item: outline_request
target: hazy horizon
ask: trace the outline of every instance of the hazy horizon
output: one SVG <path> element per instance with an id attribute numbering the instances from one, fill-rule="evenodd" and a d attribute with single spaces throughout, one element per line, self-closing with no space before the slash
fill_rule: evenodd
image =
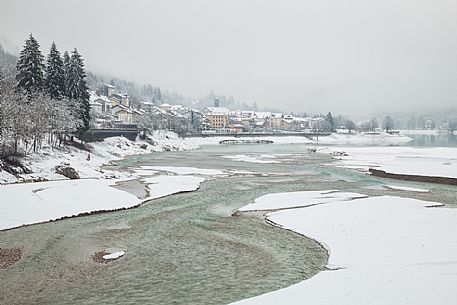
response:
<path id="1" fill-rule="evenodd" d="M 255 102 L 261 107 L 279 108 L 288 111 L 316 113 L 331 111 L 344 114 L 365 115 L 385 111 L 406 111 L 450 108 L 456 104 L 457 96 L 457 2 L 445 0 L 431 1 L 366 1 L 350 0 L 344 2 L 333 0 L 315 2 L 293 1 L 212 1 L 206 0 L 184 1 L 93 1 L 63 2 L 55 0 L 37 1 L 2 1 L 0 17 L 0 36 L 10 45 L 4 47 L 21 49 L 30 32 L 39 40 L 43 54 L 47 55 L 51 42 L 55 41 L 60 51 L 77 48 L 83 56 L 88 69 L 95 72 L 141 83 L 149 83 L 196 98 L 213 92 L 233 96 L 238 100 L 250 104 Z"/>

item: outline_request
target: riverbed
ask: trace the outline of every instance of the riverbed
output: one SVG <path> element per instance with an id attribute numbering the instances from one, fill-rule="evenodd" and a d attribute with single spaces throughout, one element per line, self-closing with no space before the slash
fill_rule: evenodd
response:
<path id="1" fill-rule="evenodd" d="M 400 182 L 404 186 L 428 188 L 431 193 L 400 192 L 383 188 L 384 184 L 398 184 L 398 182 L 369 176 L 353 170 L 331 166 L 333 159 L 327 155 L 308 152 L 307 146 L 298 144 L 260 144 L 256 145 L 223 145 L 205 146 L 198 150 L 182 152 L 170 152 L 130 157 L 116 164 L 114 169 L 130 171 L 144 165 L 167 166 L 189 166 L 208 169 L 218 169 L 228 173 L 226 177 L 212 178 L 202 183 L 198 191 L 173 195 L 148 202 L 138 208 L 69 219 L 26 227 L 0 233 L 1 248 L 21 249 L 22 259 L 13 265 L 0 271 L 0 304 L 92 304 L 96 303 L 111 304 L 225 304 L 289 286 L 311 277 L 321 271 L 326 264 L 328 256 L 323 247 L 314 240 L 266 224 L 261 214 L 231 216 L 237 209 L 268 193 L 308 190 L 340 189 L 371 195 L 390 194 L 455 205 L 455 187 L 422 183 Z M 118 260 L 100 263 L 93 258 L 96 252 L 107 250 L 126 250 L 126 255 Z M 227 156 L 247 156 L 251 158 L 227 158 Z M 267 161 L 253 164 L 252 160 Z"/>

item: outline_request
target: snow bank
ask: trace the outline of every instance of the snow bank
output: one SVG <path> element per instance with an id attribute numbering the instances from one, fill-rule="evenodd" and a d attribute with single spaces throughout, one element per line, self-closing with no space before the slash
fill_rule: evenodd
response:
<path id="1" fill-rule="evenodd" d="M 116 252 L 109 254 L 107 254 L 102 257 L 105 260 L 112 260 L 117 259 L 125 255 L 125 251 L 118 251 L 120 252 Z"/>
<path id="2" fill-rule="evenodd" d="M 348 192 L 341 192 L 333 190 L 328 190 L 326 191 L 304 191 L 281 193 L 268 194 L 255 199 L 254 203 L 249 204 L 239 209 L 239 211 L 273 210 L 278 209 L 284 209 L 302 207 L 319 204 L 337 201 L 345 201 L 353 199 L 366 197 L 367 196 L 356 193 Z"/>
<path id="3" fill-rule="evenodd" d="M 429 193 L 430 191 L 430 190 L 419 188 L 408 187 L 402 186 L 389 185 L 385 185 L 384 187 L 391 190 L 406 191 L 414 192 L 425 193 Z"/>
<path id="4" fill-rule="evenodd" d="M 46 182 L 0 185 L 0 205 L 1 209 L 0 218 L 0 230 L 36 223 L 44 222 L 96 211 L 107 211 L 133 207 L 139 204 L 140 200 L 135 196 L 110 186 L 110 182 L 106 180 L 88 179 L 83 179 L 79 180 L 70 180 Z"/>
<path id="5" fill-rule="evenodd" d="M 406 198 L 383 196 L 346 201 L 333 202 L 304 208 L 285 210 L 266 214 L 269 220 L 282 226 L 317 240 L 329 250 L 329 270 L 321 272 L 312 278 L 280 290 L 235 303 L 238 304 L 315 304 L 337 304 L 341 305 L 366 304 L 401 304 L 406 305 L 457 304 L 457 295 L 453 289 L 457 280 L 457 249 L 453 234 L 457 229 L 457 209 L 439 208 L 427 208 L 435 203 Z M 286 195 L 281 201 L 287 201 Z"/>
<path id="6" fill-rule="evenodd" d="M 182 192 L 186 192 L 193 191 L 197 190 L 202 182 L 206 179 L 202 177 L 188 176 L 158 176 L 156 177 L 145 178 L 141 180 L 146 184 L 148 184 L 149 194 L 148 199 L 155 199 Z"/>
<path id="7" fill-rule="evenodd" d="M 428 129 L 424 130 L 416 129 L 410 129 L 408 130 L 400 130 L 401 135 L 402 134 L 409 135 L 438 135 L 447 134 L 445 133 L 444 133 L 440 130 L 434 129 L 430 130 Z"/>
<path id="8" fill-rule="evenodd" d="M 271 160 L 276 157 L 272 156 L 264 155 L 250 155 L 241 154 L 237 155 L 226 155 L 221 157 L 231 159 L 235 161 L 254 163 L 265 163 L 263 164 L 272 163 L 280 163 L 282 162 L 275 160 Z"/>
<path id="9" fill-rule="evenodd" d="M 406 136 L 395 134 L 394 135 L 387 133 L 368 133 L 346 134 L 341 134 L 333 133 L 328 136 L 323 136 L 318 138 L 318 143 L 322 145 L 375 145 L 379 146 L 396 145 L 406 143 L 412 140 L 412 139 Z"/>
<path id="10" fill-rule="evenodd" d="M 188 141 L 169 131 L 154 131 L 149 138 L 149 142 L 140 140 L 136 141 L 131 141 L 123 137 L 116 137 L 108 138 L 101 142 L 90 143 L 92 150 L 90 153 L 70 146 L 59 148 L 53 148 L 45 145 L 38 154 L 31 154 L 24 159 L 24 164 L 28 166 L 34 173 L 28 175 L 22 174 L 19 179 L 4 172 L 0 172 L 0 183 L 9 183 L 42 178 L 49 180 L 60 180 L 67 179 L 63 176 L 55 173 L 55 167 L 62 163 L 66 163 L 77 170 L 81 178 L 130 178 L 128 173 L 109 170 L 102 170 L 101 167 L 107 164 L 111 161 L 120 160 L 128 156 L 164 151 L 175 150 L 186 150 L 199 148 L 198 144 Z"/>
<path id="11" fill-rule="evenodd" d="M 14 175 L 10 174 L 7 172 L 3 170 L 0 170 L 0 183 L 12 183 L 17 181 L 17 179 Z"/>
<path id="12" fill-rule="evenodd" d="M 212 176 L 218 176 L 226 174 L 222 171 L 214 169 L 203 169 L 192 167 L 183 167 L 161 166 L 141 166 L 139 170 L 135 170 L 135 172 L 141 174 L 139 175 L 144 175 L 146 172 L 149 176 L 152 173 L 160 171 L 174 173 L 178 175 L 190 175 L 195 174 L 193 175 Z"/>
<path id="13" fill-rule="evenodd" d="M 385 171 L 388 173 L 438 177 L 442 177 L 457 178 L 457 148 L 448 147 L 432 148 L 394 147 L 350 147 L 342 148 L 328 147 L 330 148 L 320 150 L 320 152 L 326 152 L 332 154 L 339 152 L 344 152 L 349 156 L 338 156 L 339 162 L 338 164 L 344 167 L 355 168 L 368 171 L 369 167 Z"/>

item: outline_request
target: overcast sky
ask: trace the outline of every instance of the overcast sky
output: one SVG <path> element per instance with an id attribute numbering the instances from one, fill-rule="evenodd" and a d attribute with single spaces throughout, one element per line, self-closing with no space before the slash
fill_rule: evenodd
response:
<path id="1" fill-rule="evenodd" d="M 144 83 L 149 83 L 193 97 L 205 95 L 211 90 L 233 96 L 238 100 L 291 111 L 326 112 L 367 114 L 377 111 L 443 108 L 457 104 L 457 0 L 296 0 L 260 1 L 238 0 L 198 0 L 122 1 L 108 0 L 88 1 L 34 0 L 0 0 L 0 36 L 21 47 L 31 31 L 39 41 L 44 54 L 48 53 L 51 42 L 55 41 L 61 51 L 77 47 L 85 59 L 90 70 Z"/>

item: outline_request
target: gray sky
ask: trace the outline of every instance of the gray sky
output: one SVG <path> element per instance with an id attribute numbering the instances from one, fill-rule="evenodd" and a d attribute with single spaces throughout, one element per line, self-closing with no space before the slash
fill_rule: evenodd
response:
<path id="1" fill-rule="evenodd" d="M 0 0 L 0 35 L 21 47 L 31 31 L 39 41 L 43 52 L 47 54 L 53 39 L 61 51 L 78 47 L 89 69 L 127 79 L 152 84 L 193 97 L 204 95 L 213 90 L 249 103 L 256 101 L 259 106 L 277 107 L 290 111 L 312 111 L 365 114 L 385 110 L 437 109 L 457 105 L 457 0 L 335 0 L 303 1 L 196 0 L 124 1 Z"/>

